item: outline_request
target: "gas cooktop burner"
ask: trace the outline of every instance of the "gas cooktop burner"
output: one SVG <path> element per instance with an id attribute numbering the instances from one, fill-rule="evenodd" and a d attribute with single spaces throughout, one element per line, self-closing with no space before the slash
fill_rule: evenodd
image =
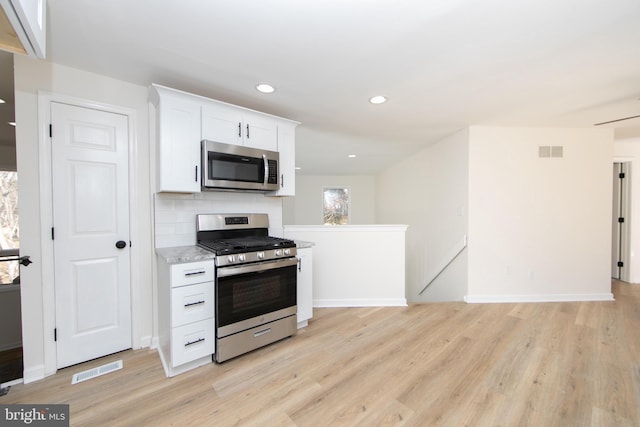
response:
<path id="1" fill-rule="evenodd" d="M 259 251 L 283 248 L 288 248 L 295 247 L 295 242 L 291 240 L 276 237 L 267 236 L 258 238 L 252 237 L 248 237 L 199 241 L 198 244 L 212 251 L 218 255 L 233 254 L 254 251 Z"/>
<path id="2" fill-rule="evenodd" d="M 267 214 L 198 214 L 196 220 L 196 229 L 197 245 L 212 252 L 216 255 L 216 267 L 222 267 L 296 257 L 297 252 L 295 242 L 292 240 L 268 235 L 269 222 Z"/>

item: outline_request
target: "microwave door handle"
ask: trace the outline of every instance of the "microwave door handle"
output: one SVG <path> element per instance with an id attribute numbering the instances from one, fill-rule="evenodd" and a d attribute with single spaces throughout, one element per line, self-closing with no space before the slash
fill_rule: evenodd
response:
<path id="1" fill-rule="evenodd" d="M 266 185 L 267 185 L 268 181 L 269 169 L 267 157 L 265 154 L 262 155 L 264 167 L 264 177 L 263 184 Z"/>

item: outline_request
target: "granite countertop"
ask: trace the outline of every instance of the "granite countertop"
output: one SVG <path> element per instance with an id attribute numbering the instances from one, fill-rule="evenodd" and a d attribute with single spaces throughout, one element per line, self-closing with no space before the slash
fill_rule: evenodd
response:
<path id="1" fill-rule="evenodd" d="M 315 246 L 315 243 L 313 242 L 303 241 L 299 240 L 295 240 L 298 250 L 299 249 L 309 248 Z"/>
<path id="2" fill-rule="evenodd" d="M 169 264 L 175 264 L 198 261 L 215 259 L 215 254 L 200 247 L 196 246 L 180 246 L 178 247 L 157 248 L 156 253 L 163 258 Z"/>

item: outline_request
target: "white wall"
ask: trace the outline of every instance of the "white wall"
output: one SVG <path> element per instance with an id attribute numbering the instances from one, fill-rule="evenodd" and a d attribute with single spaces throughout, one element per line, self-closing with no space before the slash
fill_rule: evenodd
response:
<path id="1" fill-rule="evenodd" d="M 470 127 L 469 167 L 468 292 L 467 301 L 607 300 L 612 298 L 610 276 L 613 133 L 608 129 L 553 129 Z M 564 146 L 564 158 L 538 158 L 539 145 Z"/>
<path id="2" fill-rule="evenodd" d="M 37 379 L 45 373 L 45 346 L 53 346 L 53 320 L 45 318 L 43 304 L 50 304 L 50 300 L 44 297 L 52 288 L 53 284 L 50 275 L 44 276 L 41 240 L 44 234 L 40 228 L 41 196 L 39 160 L 41 154 L 39 150 L 38 91 L 44 91 L 134 110 L 136 116 L 134 149 L 135 192 L 132 204 L 137 214 L 131 225 L 138 238 L 132 238 L 132 297 L 134 312 L 133 346 L 149 345 L 151 340 L 153 312 L 152 261 L 153 254 L 151 221 L 152 215 L 149 176 L 149 128 L 147 88 L 43 61 L 16 55 L 14 61 L 17 153 L 18 157 L 21 254 L 30 256 L 34 263 L 21 271 L 24 363 L 25 367 L 25 382 Z M 53 312 L 52 307 L 47 307 L 47 312 Z"/>
<path id="3" fill-rule="evenodd" d="M 313 266 L 313 307 L 395 306 L 406 306 L 405 289 L 405 225 L 383 225 L 303 226 L 289 225 L 284 227 L 285 237 L 315 243 L 312 250 Z"/>
<path id="4" fill-rule="evenodd" d="M 350 188 L 351 203 L 349 217 L 351 225 L 375 224 L 375 180 L 373 176 L 308 176 L 296 175 L 296 197 L 283 198 L 283 218 L 284 224 L 308 225 L 323 225 L 323 187 L 346 187 Z"/>
<path id="5" fill-rule="evenodd" d="M 380 173 L 376 178 L 376 217 L 380 223 L 401 223 L 410 225 L 407 232 L 407 280 L 406 289 L 407 299 L 412 302 L 439 301 L 462 301 L 467 291 L 467 270 L 466 251 L 462 252 L 433 282 L 422 295 L 418 294 L 459 250 L 467 232 L 467 177 L 468 131 L 464 130 L 444 139 Z"/>
<path id="6" fill-rule="evenodd" d="M 614 160 L 618 162 L 629 162 L 631 165 L 631 171 L 629 175 L 630 183 L 630 211 L 631 215 L 627 222 L 630 229 L 629 233 L 630 239 L 630 262 L 628 268 L 629 280 L 633 283 L 640 283 L 640 138 L 635 139 L 621 140 L 614 142 Z"/>
<path id="7" fill-rule="evenodd" d="M 210 213 L 266 213 L 269 217 L 269 234 L 273 236 L 282 236 L 282 202 L 280 197 L 270 197 L 259 193 L 223 192 L 214 191 L 193 194 L 155 193 L 154 198 L 155 248 L 191 245 L 196 244 L 196 215 Z"/>

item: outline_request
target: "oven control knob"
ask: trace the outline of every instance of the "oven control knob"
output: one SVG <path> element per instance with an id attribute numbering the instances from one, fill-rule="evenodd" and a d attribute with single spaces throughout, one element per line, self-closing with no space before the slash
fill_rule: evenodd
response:
<path id="1" fill-rule="evenodd" d="M 287 248 L 288 249 L 284 249 L 284 255 L 289 255 L 291 254 L 291 250 Z"/>
<path id="2" fill-rule="evenodd" d="M 228 263 L 233 263 L 235 261 L 235 257 L 233 255 L 229 255 L 227 259 Z"/>
<path id="3" fill-rule="evenodd" d="M 260 259 L 264 259 L 265 255 L 264 252 L 258 252 L 257 254 L 257 258 Z"/>
<path id="4" fill-rule="evenodd" d="M 276 251 L 275 249 L 275 256 L 282 256 L 282 251 L 281 249 L 277 249 Z"/>
<path id="5" fill-rule="evenodd" d="M 245 254 L 240 254 L 242 255 L 238 255 L 238 261 L 240 262 L 244 262 L 246 259 Z"/>

